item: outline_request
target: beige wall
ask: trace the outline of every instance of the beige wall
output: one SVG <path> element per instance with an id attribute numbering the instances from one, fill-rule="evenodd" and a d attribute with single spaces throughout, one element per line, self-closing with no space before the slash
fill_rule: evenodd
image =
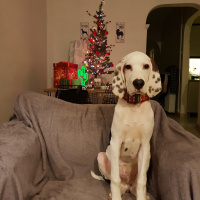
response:
<path id="1" fill-rule="evenodd" d="M 191 45 L 190 52 L 190 56 L 200 56 L 200 44 L 199 46 L 200 42 L 200 25 L 196 26 L 192 26 L 191 30 L 191 34 L 190 47 Z M 196 23 L 196 20 L 193 22 Z"/>
<path id="2" fill-rule="evenodd" d="M 106 15 L 106 20 L 111 20 L 111 24 L 108 25 L 108 44 L 114 44 L 116 45 L 111 55 L 111 61 L 116 65 L 119 60 L 125 55 L 130 52 L 137 50 L 141 51 L 146 52 L 146 40 L 147 30 L 145 25 L 146 23 L 146 19 L 149 13 L 153 8 L 161 6 L 170 6 L 170 4 L 173 6 L 190 6 L 185 3 L 198 3 L 200 4 L 199 0 L 164 0 L 166 1 L 156 0 L 152 1 L 146 0 L 136 1 L 138 0 L 126 0 L 122 1 L 118 0 L 107 0 L 104 7 L 104 11 Z M 68 53 L 71 40 L 72 41 L 80 39 L 80 22 L 89 22 L 91 28 L 94 24 L 93 22 L 94 18 L 87 15 L 86 11 L 88 10 L 91 14 L 95 14 L 95 12 L 98 8 L 100 1 L 82 0 L 78 0 L 74 1 L 70 0 L 61 0 L 57 1 L 53 0 L 47 0 L 47 41 L 48 57 L 47 61 L 48 69 L 47 81 L 48 87 L 53 87 L 53 70 L 52 63 L 62 61 L 68 61 Z M 125 43 L 115 43 L 115 30 L 116 22 L 125 22 Z"/>
<path id="3" fill-rule="evenodd" d="M 1 0 L 0 3 L 0 123 L 7 121 L 12 113 L 15 100 L 18 94 L 23 91 L 28 90 L 39 92 L 42 92 L 44 87 L 46 87 L 47 78 L 46 67 L 46 36 L 46 0 Z"/>
<path id="4" fill-rule="evenodd" d="M 48 51 L 48 85 L 50 88 L 53 84 L 53 72 L 52 63 L 60 61 L 68 61 L 68 53 L 71 40 L 72 41 L 80 39 L 80 22 L 89 22 L 90 28 L 96 24 L 93 23 L 94 19 L 92 15 L 91 17 L 86 13 L 87 9 L 93 16 L 98 8 L 100 1 L 96 0 L 95 1 L 87 0 L 70 1 L 62 0 L 57 1 L 53 0 L 47 0 L 47 17 Z M 141 4 L 141 2 L 137 10 L 135 7 L 135 3 L 131 0 L 120 1 L 118 0 L 107 0 L 104 6 L 104 11 L 106 15 L 105 20 L 110 21 L 111 19 L 111 23 L 107 27 L 109 33 L 108 38 L 108 44 L 114 44 L 116 45 L 113 49 L 111 56 L 111 60 L 115 64 L 124 56 L 128 53 L 134 50 L 146 51 L 146 29 L 145 27 L 146 17 L 150 8 L 148 9 Z M 125 22 L 125 43 L 123 44 L 115 44 L 115 31 L 116 22 Z"/>

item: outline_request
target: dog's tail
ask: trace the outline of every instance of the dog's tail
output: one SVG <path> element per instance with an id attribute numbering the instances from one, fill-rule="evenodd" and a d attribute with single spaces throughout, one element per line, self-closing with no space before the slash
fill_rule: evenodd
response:
<path id="1" fill-rule="evenodd" d="M 102 181 L 103 180 L 104 181 L 103 177 L 101 176 L 96 175 L 93 171 L 91 171 L 91 175 L 94 179 Z"/>

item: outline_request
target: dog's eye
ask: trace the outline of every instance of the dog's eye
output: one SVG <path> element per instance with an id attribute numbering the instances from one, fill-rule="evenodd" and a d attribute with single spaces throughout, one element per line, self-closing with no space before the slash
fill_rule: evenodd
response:
<path id="1" fill-rule="evenodd" d="M 131 65 L 127 65 L 126 64 L 125 69 L 131 69 L 132 68 Z"/>
<path id="2" fill-rule="evenodd" d="M 142 67 L 145 69 L 149 69 L 149 65 L 147 64 L 146 64 Z"/>

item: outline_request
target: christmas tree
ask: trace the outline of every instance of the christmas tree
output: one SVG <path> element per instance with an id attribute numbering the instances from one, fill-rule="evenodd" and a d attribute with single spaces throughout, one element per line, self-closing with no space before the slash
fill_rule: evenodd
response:
<path id="1" fill-rule="evenodd" d="M 89 43 L 88 50 L 85 56 L 84 64 L 86 67 L 87 72 L 92 74 L 96 76 L 98 75 L 111 73 L 110 68 L 114 66 L 113 65 L 109 58 L 111 51 L 112 45 L 108 46 L 107 43 L 107 38 L 108 32 L 106 28 L 106 25 L 111 22 L 104 22 L 104 19 L 106 16 L 103 11 L 104 0 L 103 2 L 102 0 L 99 6 L 99 10 L 97 10 L 95 15 L 93 16 L 96 20 L 94 22 L 95 26 L 89 30 L 91 33 L 89 39 Z M 87 10 L 87 12 L 91 17 L 91 15 Z"/>

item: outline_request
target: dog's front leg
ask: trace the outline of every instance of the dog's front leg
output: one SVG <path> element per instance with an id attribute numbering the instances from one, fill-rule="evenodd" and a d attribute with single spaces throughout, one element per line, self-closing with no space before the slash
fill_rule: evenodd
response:
<path id="1" fill-rule="evenodd" d="M 143 143 L 139 152 L 138 159 L 138 173 L 137 190 L 137 200 L 147 200 L 146 186 L 147 180 L 147 171 L 149 167 L 150 155 L 150 145 L 149 141 L 146 140 L 145 143 L 143 140 Z"/>
<path id="2" fill-rule="evenodd" d="M 120 148 L 122 143 L 119 138 L 114 136 L 114 137 L 111 138 L 110 148 L 111 152 L 111 171 L 111 190 L 112 200 L 121 200 L 121 196 L 120 187 L 121 181 L 119 173 L 119 166 Z"/>

